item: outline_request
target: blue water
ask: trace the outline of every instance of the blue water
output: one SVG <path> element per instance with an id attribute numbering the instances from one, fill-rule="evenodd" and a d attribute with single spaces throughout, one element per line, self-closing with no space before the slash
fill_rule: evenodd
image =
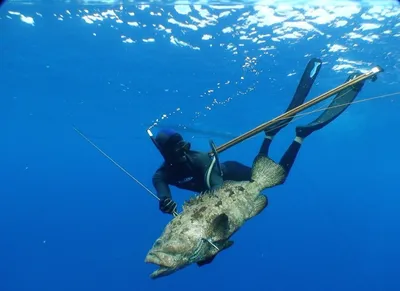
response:
<path id="1" fill-rule="evenodd" d="M 218 146 L 286 110 L 308 59 L 319 57 L 325 62 L 309 97 L 314 97 L 341 84 L 350 72 L 365 72 L 378 65 L 385 69 L 374 83 L 368 81 L 357 100 L 400 92 L 399 66 L 400 10 L 394 1 L 383 1 L 375 6 L 332 2 L 329 6 L 273 4 L 218 6 L 200 5 L 114 5 L 105 3 L 89 5 L 37 2 L 33 5 L 11 1 L 0 7 L 0 113 L 1 119 L 0 166 L 0 291 L 128 290 L 400 290 L 398 262 L 400 258 L 399 129 L 400 96 L 396 95 L 354 104 L 329 126 L 306 139 L 286 184 L 266 191 L 270 203 L 263 213 L 246 223 L 234 237 L 235 245 L 218 256 L 213 263 L 202 268 L 191 266 L 168 277 L 155 280 L 148 278 L 156 267 L 144 263 L 145 256 L 171 217 L 160 213 L 156 200 L 101 154 L 72 129 L 75 125 L 111 157 L 153 191 L 151 179 L 162 159 L 145 132 L 151 124 L 179 129 L 197 150 L 209 150 L 208 140 L 213 139 Z M 234 159 L 250 165 L 263 137 L 258 135 L 221 154 L 221 160 Z M 278 161 L 293 139 L 295 126 L 309 122 L 319 115 L 315 113 L 293 122 L 274 139 L 270 157 Z M 193 193 L 173 189 L 173 194 L 180 205 Z"/>

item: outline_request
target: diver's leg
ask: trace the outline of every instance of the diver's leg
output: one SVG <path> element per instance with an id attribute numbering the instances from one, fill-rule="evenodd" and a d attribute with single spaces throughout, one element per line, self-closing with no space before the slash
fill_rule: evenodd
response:
<path id="1" fill-rule="evenodd" d="M 321 67 L 322 61 L 316 58 L 312 58 L 307 65 L 299 83 L 296 90 L 291 102 L 285 112 L 287 112 L 301 105 L 305 100 L 310 91 L 312 86 L 314 82 L 317 77 Z M 272 138 L 284 127 L 291 122 L 294 117 L 294 115 L 286 119 L 281 120 L 272 126 L 264 130 L 266 136 Z"/>
<path id="2" fill-rule="evenodd" d="M 366 81 L 362 81 L 357 83 L 349 88 L 345 89 L 337 94 L 331 103 L 328 107 L 317 119 L 305 126 L 300 126 L 296 127 L 296 135 L 304 139 L 305 138 L 315 131 L 321 129 L 327 125 L 339 116 L 354 100 L 363 87 L 365 82 Z M 347 82 L 358 76 L 358 74 L 352 74 L 348 77 Z"/>
<path id="3" fill-rule="evenodd" d="M 250 181 L 251 179 L 251 171 L 252 171 L 251 167 L 249 167 L 236 161 L 228 161 L 221 163 L 221 164 L 223 171 L 223 180 L 240 181 Z"/>
<path id="4" fill-rule="evenodd" d="M 296 128 L 296 137 L 288 149 L 280 160 L 280 164 L 285 168 L 287 175 L 288 175 L 294 163 L 301 146 L 304 139 L 313 132 L 324 127 L 339 116 L 353 101 L 356 97 L 364 85 L 364 80 L 354 85 L 350 88 L 338 93 L 333 100 L 329 106 L 316 120 L 305 126 L 300 126 Z M 358 75 L 353 74 L 349 76 L 346 82 L 352 79 Z"/>
<path id="5" fill-rule="evenodd" d="M 296 137 L 291 144 L 282 157 L 279 163 L 285 170 L 286 172 L 286 177 L 288 176 L 291 169 L 295 161 L 302 144 L 303 140 L 302 138 L 298 137 Z"/>
<path id="6" fill-rule="evenodd" d="M 273 136 L 266 135 L 264 138 L 264 139 L 259 151 L 259 154 L 264 155 L 268 157 L 269 153 L 269 149 L 273 138 Z"/>

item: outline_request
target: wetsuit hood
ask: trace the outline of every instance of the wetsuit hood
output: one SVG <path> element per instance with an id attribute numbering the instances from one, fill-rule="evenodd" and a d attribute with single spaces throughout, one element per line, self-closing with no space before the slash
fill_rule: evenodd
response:
<path id="1" fill-rule="evenodd" d="M 181 135 L 177 132 L 171 129 L 163 129 L 158 132 L 156 137 L 154 141 L 155 141 L 156 145 L 160 152 L 163 156 L 166 161 L 172 163 L 182 162 L 184 160 L 185 154 L 190 148 L 190 143 L 186 142 Z"/>

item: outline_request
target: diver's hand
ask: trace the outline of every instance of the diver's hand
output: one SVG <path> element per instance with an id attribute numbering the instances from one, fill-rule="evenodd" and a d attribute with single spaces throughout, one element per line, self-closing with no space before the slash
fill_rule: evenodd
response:
<path id="1" fill-rule="evenodd" d="M 177 205 L 177 203 L 175 202 L 170 198 L 167 197 L 165 198 L 160 199 L 159 204 L 159 208 L 163 213 L 172 214 L 176 211 Z"/>

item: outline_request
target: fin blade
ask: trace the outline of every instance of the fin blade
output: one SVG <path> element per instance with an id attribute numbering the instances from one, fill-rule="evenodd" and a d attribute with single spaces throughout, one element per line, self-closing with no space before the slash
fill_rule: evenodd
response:
<path id="1" fill-rule="evenodd" d="M 296 127 L 296 132 L 297 136 L 306 137 L 315 131 L 321 129 L 330 123 L 342 114 L 353 102 L 360 92 L 364 85 L 366 81 L 362 81 L 357 83 L 352 86 L 341 91 L 337 94 L 329 105 L 327 109 L 315 120 L 307 125 L 301 126 Z M 347 82 L 361 75 L 354 73 L 347 78 L 346 82 Z"/>
<path id="2" fill-rule="evenodd" d="M 261 190 L 275 186 L 281 184 L 285 180 L 286 176 L 286 172 L 282 166 L 276 163 L 271 159 L 264 155 L 258 154 L 253 163 L 252 172 L 252 180 L 258 184 Z"/>
<path id="3" fill-rule="evenodd" d="M 319 73 L 322 66 L 322 61 L 317 58 L 312 58 L 307 64 L 305 69 L 299 82 L 292 100 L 287 109 L 288 111 L 300 105 L 304 102 L 310 91 Z"/>
<path id="4" fill-rule="evenodd" d="M 322 66 L 322 61 L 317 58 L 312 58 L 308 63 L 302 75 L 292 99 L 285 112 L 287 112 L 303 104 L 309 93 L 319 73 Z M 283 128 L 291 122 L 295 115 L 295 114 L 287 118 L 279 121 L 264 130 L 270 135 L 275 135 Z"/>

